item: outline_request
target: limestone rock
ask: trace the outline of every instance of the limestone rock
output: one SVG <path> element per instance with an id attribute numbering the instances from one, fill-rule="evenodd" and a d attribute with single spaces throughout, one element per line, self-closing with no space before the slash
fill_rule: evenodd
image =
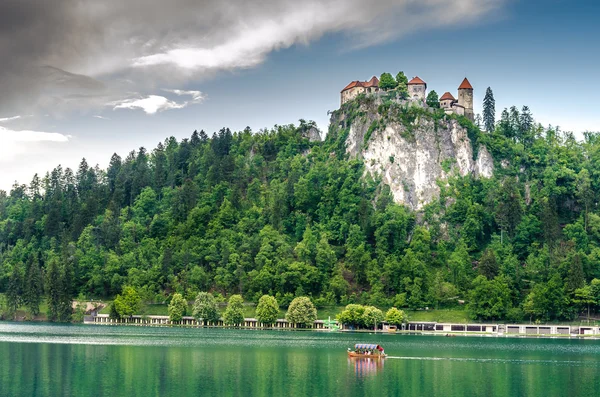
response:
<path id="1" fill-rule="evenodd" d="M 369 106 L 360 106 L 360 117 L 348 118 L 343 109 L 332 116 L 332 125 L 350 127 L 346 140 L 346 149 L 350 156 L 364 159 L 366 173 L 380 176 L 382 181 L 389 186 L 396 202 L 404 204 L 413 209 L 418 210 L 439 197 L 440 188 L 437 183 L 454 174 L 488 178 L 493 175 L 494 165 L 492 157 L 485 146 L 478 147 L 477 156 L 473 157 L 473 148 L 466 129 L 461 126 L 455 119 L 447 118 L 437 119 L 422 111 L 411 124 L 394 117 L 385 117 L 380 114 L 376 103 Z M 416 106 L 408 103 L 404 106 Z"/>

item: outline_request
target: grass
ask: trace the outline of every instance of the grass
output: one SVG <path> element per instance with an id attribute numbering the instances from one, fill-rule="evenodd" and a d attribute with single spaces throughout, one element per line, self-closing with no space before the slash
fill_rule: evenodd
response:
<path id="1" fill-rule="evenodd" d="M 443 322 L 448 323 L 467 323 L 474 322 L 474 320 L 470 319 L 467 312 L 465 310 L 455 309 L 441 309 L 439 310 L 430 310 L 412 311 L 408 310 L 406 311 L 409 321 Z"/>

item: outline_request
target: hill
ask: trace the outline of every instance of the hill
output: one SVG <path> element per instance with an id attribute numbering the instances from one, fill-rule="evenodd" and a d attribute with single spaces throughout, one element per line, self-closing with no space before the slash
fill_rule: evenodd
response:
<path id="1" fill-rule="evenodd" d="M 384 307 L 447 307 L 465 299 L 472 316 L 482 319 L 571 319 L 590 305 L 593 310 L 600 299 L 600 235 L 599 209 L 600 135 L 589 133 L 581 143 L 572 134 L 536 125 L 526 109 L 505 111 L 495 131 L 485 134 L 464 117 L 443 115 L 440 111 L 383 101 L 378 105 L 361 96 L 333 114 L 330 129 L 324 141 L 316 140 L 312 123 L 282 126 L 254 133 L 248 129 L 234 133 L 224 128 L 210 138 L 202 131 L 180 142 L 170 137 L 150 152 L 141 147 L 123 159 L 114 154 L 106 171 L 82 161 L 77 171 L 58 167 L 42 178 L 34 177 L 29 185 L 15 185 L 10 193 L 0 193 L 0 291 L 8 296 L 5 311 L 22 302 L 34 309 L 43 295 L 67 298 L 82 294 L 88 297 L 112 297 L 128 285 L 134 286 L 147 302 L 161 302 L 177 291 L 192 300 L 197 292 L 209 290 L 226 295 L 238 293 L 255 302 L 264 292 L 275 295 L 283 307 L 295 296 L 308 295 L 319 305 L 358 302 Z"/>

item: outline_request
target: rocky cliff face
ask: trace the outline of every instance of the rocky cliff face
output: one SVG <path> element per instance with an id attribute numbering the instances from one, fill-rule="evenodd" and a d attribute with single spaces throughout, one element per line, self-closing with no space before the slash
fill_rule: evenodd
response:
<path id="1" fill-rule="evenodd" d="M 437 183 L 456 173 L 462 176 L 469 174 L 479 177 L 492 177 L 494 167 L 492 157 L 484 145 L 477 145 L 474 156 L 473 144 L 469 138 L 468 130 L 460 125 L 456 119 L 444 116 L 438 111 L 424 108 L 419 104 L 407 102 L 392 102 L 382 103 L 382 99 L 368 98 L 344 107 L 332 115 L 332 127 L 347 132 L 346 149 L 351 156 L 363 159 L 367 172 L 380 177 L 391 188 L 395 201 L 417 210 L 439 197 L 440 188 Z"/>

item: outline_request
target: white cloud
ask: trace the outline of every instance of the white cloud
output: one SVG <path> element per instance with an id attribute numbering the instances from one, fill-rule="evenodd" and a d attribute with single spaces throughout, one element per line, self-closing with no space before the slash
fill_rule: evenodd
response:
<path id="1" fill-rule="evenodd" d="M 180 104 L 170 100 L 165 97 L 156 95 L 151 95 L 140 99 L 128 99 L 111 103 L 109 105 L 114 105 L 113 110 L 120 109 L 141 109 L 147 114 L 155 114 L 162 111 L 173 109 L 180 109 L 186 106 L 186 103 Z"/>
<path id="2" fill-rule="evenodd" d="M 160 95 L 149 95 L 145 97 L 140 97 L 121 100 L 107 103 L 107 106 L 112 106 L 113 110 L 120 109 L 141 109 L 147 114 L 155 114 L 164 111 L 174 109 L 181 109 L 193 104 L 201 103 L 205 98 L 201 91 L 173 89 L 162 89 L 166 92 L 172 93 L 178 96 L 188 96 L 192 98 L 189 101 L 177 102 Z"/>
<path id="3" fill-rule="evenodd" d="M 12 117 L 0 118 L 0 122 L 10 122 L 16 120 L 21 119 L 21 116 L 14 116 Z"/>
<path id="4" fill-rule="evenodd" d="M 415 31 L 457 25 L 465 25 L 471 22 L 481 21 L 482 17 L 504 4 L 505 0 L 374 0 L 367 2 L 363 0 L 306 0 L 301 3 L 285 1 L 259 12 L 240 7 L 234 14 L 240 13 L 226 24 L 214 24 L 209 35 L 193 33 L 172 39 L 168 42 L 153 41 L 154 45 L 148 47 L 144 52 L 150 52 L 133 58 L 132 66 L 138 69 L 173 65 L 182 75 L 188 75 L 192 72 L 254 67 L 263 62 L 270 52 L 289 47 L 295 44 L 305 44 L 317 39 L 328 33 L 344 32 L 353 39 L 345 47 L 355 48 L 384 42 Z"/>
<path id="5" fill-rule="evenodd" d="M 111 120 L 110 118 L 99 115 L 94 115 L 91 117 L 100 119 L 105 120 Z"/>
<path id="6" fill-rule="evenodd" d="M 47 132 L 27 130 L 22 130 L 18 131 L 8 129 L 4 127 L 0 126 L 0 162 L 7 162 L 15 158 L 19 155 L 28 151 L 30 145 L 38 143 L 46 143 L 50 142 L 63 143 L 68 142 L 71 136 L 53 132 Z"/>
<path id="7" fill-rule="evenodd" d="M 189 90 L 169 89 L 163 89 L 163 91 L 168 92 L 175 94 L 179 96 L 191 96 L 192 100 L 187 103 L 201 103 L 205 98 L 204 94 L 202 92 L 198 91 Z"/>

